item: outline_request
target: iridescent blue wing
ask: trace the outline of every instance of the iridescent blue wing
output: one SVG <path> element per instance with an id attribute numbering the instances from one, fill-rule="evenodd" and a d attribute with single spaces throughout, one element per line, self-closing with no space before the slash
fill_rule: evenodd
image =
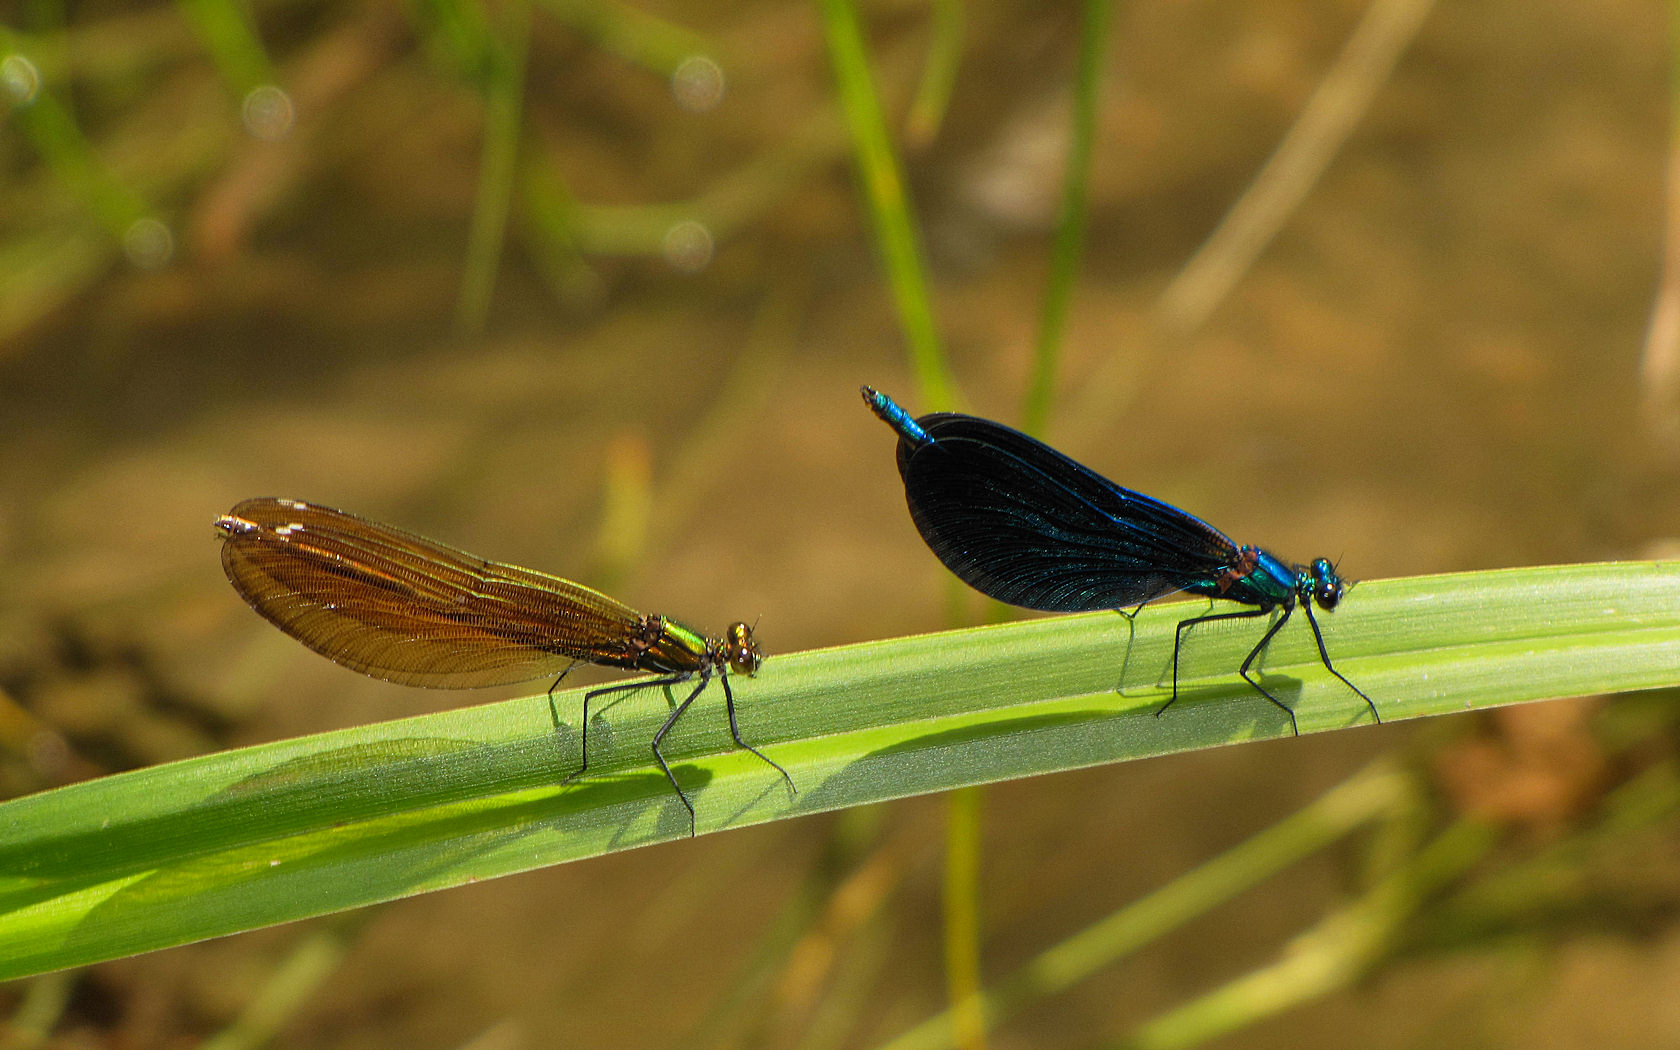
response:
<path id="1" fill-rule="evenodd" d="M 1002 424 L 962 414 L 936 413 L 916 419 L 932 440 L 919 444 L 901 434 L 898 462 L 911 515 L 927 544 L 948 568 L 975 589 L 1014 606 L 1061 612 L 1121 608 L 1157 598 L 1197 583 L 1206 584 L 1238 558 L 1238 545 L 1212 526 L 1168 504 L 1117 485 L 1045 444 Z"/>

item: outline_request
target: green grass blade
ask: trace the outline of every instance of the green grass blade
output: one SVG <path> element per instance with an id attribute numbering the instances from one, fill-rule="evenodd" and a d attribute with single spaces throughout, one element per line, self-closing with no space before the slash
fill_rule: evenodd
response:
<path id="1" fill-rule="evenodd" d="M 540 9 L 579 32 L 595 47 L 617 55 L 629 62 L 666 77 L 673 76 L 686 60 L 696 57 L 717 56 L 718 46 L 702 34 L 629 5 L 601 0 L 536 0 Z"/>
<path id="2" fill-rule="evenodd" d="M 1449 826 L 1398 870 L 1345 907 L 1335 911 L 1295 939 L 1275 962 L 1245 975 L 1142 1026 L 1122 1040 L 1105 1045 L 1112 1050 L 1180 1050 L 1197 1047 L 1345 987 L 1369 971 L 1370 966 L 1389 950 L 1429 896 L 1469 871 L 1497 845 L 1498 833 L 1493 825 L 1462 818 Z"/>
<path id="3" fill-rule="evenodd" d="M 1085 0 L 1083 11 L 1069 147 L 1050 268 L 1022 417 L 1023 430 L 1042 436 L 1047 426 L 1069 306 L 1076 281 L 1078 264 L 1087 222 L 1089 184 L 1096 133 L 1098 104 L 1112 12 L 1112 0 Z"/>
<path id="4" fill-rule="evenodd" d="M 929 146 L 937 137 L 945 116 L 960 65 L 963 34 L 963 11 L 959 0 L 932 0 L 931 38 L 927 61 L 905 120 L 905 138 L 911 146 L 918 148 Z"/>
<path id="5" fill-rule="evenodd" d="M 985 1047 L 985 1020 L 981 1005 L 981 949 L 980 871 L 982 860 L 982 819 L 984 791 L 978 787 L 964 787 L 946 794 L 946 843 L 943 886 L 944 954 L 947 1000 L 953 1004 L 950 1013 L 958 1047 Z"/>
<path id="6" fill-rule="evenodd" d="M 277 83 L 277 76 L 253 25 L 241 6 L 228 0 L 177 0 L 177 5 L 200 38 L 225 82 L 237 97 L 242 99 L 258 86 Z"/>
<path id="7" fill-rule="evenodd" d="M 557 730 L 543 695 L 264 745 L 122 774 L 0 804 L 0 979 L 98 961 L 686 835 L 688 816 L 652 764 L 646 745 L 665 708 L 643 693 L 621 703 L 591 729 L 591 776 L 566 786 L 558 781 L 578 765 L 578 689 L 556 694 Z M 1177 620 L 1208 608 L 1198 602 L 1148 607 L 1133 624 L 1112 612 L 1054 617 L 779 656 L 737 687 L 743 735 L 788 768 L 800 790 L 790 801 L 776 773 L 730 744 L 720 690 L 709 690 L 667 740 L 666 751 L 708 831 L 990 781 L 1288 734 L 1288 720 L 1232 673 L 1263 628 L 1259 623 L 1217 623 L 1192 631 L 1185 646 L 1181 703 L 1158 719 Z M 1374 697 L 1387 721 L 1543 698 L 1680 685 L 1680 561 L 1525 569 L 1364 582 L 1322 624 L 1336 666 Z M 1296 707 L 1303 734 L 1369 722 L 1365 706 L 1322 669 L 1305 624 L 1289 624 L 1261 661 L 1269 689 Z"/>
<path id="8" fill-rule="evenodd" d="M 531 15 L 527 1 L 507 4 L 500 37 L 486 55 L 483 84 L 485 117 L 479 178 L 463 279 L 456 312 L 456 329 L 467 334 L 479 334 L 487 322 L 513 197 L 523 113 L 524 83 Z"/>
<path id="9" fill-rule="evenodd" d="M 823 25 L 842 107 L 852 139 L 859 179 L 900 321 L 905 334 L 924 404 L 949 409 L 954 402 L 954 390 L 935 323 L 911 204 L 870 71 L 858 17 L 851 0 L 820 0 Z"/>
<path id="10" fill-rule="evenodd" d="M 995 1029 L 1024 1009 L 1059 994 L 1306 857 L 1405 804 L 1410 789 L 1405 775 L 1380 760 L 1272 826 L 1174 881 L 1121 908 L 1043 952 L 984 991 L 981 1000 L 986 1032 Z M 881 1046 L 880 1050 L 947 1050 L 961 1044 L 956 1035 L 955 1012 L 947 1008 Z"/>
<path id="11" fill-rule="evenodd" d="M 38 67 L 30 55 L 31 41 L 0 24 L 0 50 L 14 66 L 4 90 L 0 90 L 0 117 L 15 125 L 66 190 L 80 200 L 112 238 L 120 241 L 136 222 L 150 213 L 147 203 L 109 168 L 82 130 L 68 106 L 42 84 Z"/>

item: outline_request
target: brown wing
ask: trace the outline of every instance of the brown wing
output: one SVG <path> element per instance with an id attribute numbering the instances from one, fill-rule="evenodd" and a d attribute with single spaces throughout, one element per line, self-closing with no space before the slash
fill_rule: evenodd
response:
<path id="1" fill-rule="evenodd" d="M 554 576 L 490 561 L 413 534 L 327 507 L 289 500 L 261 498 L 243 501 L 215 524 L 225 533 L 221 561 L 231 583 L 256 611 L 303 644 L 340 664 L 383 680 L 436 688 L 464 688 L 510 683 L 559 674 L 576 660 L 633 668 L 638 654 L 631 641 L 642 625 L 640 615 L 604 594 Z"/>

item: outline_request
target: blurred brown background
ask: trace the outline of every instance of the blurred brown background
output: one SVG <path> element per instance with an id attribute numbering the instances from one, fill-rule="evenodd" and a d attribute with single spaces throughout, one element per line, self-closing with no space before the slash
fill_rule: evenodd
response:
<path id="1" fill-rule="evenodd" d="M 256 0 L 248 13 L 261 53 L 218 41 L 215 4 L 17 0 L 4 16 L 6 119 L 0 145 L 0 788 L 6 795 L 227 747 L 496 697 L 406 689 L 362 679 L 305 651 L 254 616 L 223 581 L 210 522 L 242 496 L 285 495 L 341 506 L 487 555 L 573 577 L 710 630 L 746 618 L 772 653 L 949 626 L 945 578 L 905 516 L 889 435 L 856 399 L 862 381 L 921 406 L 865 219 L 817 10 L 798 4 Z M 1339 2 L 1121 4 L 1108 34 L 1085 246 L 1048 437 L 1118 481 L 1193 509 L 1236 537 L 1300 559 L 1327 554 L 1354 578 L 1654 554 L 1673 540 L 1679 483 L 1662 359 L 1643 348 L 1661 287 L 1674 48 L 1664 4 L 1435 4 L 1277 235 L 1197 323 L 1174 329 L 1161 298 L 1309 105 L 1367 8 Z M 276 1044 L 299 1047 L 868 1047 L 942 1007 L 940 799 L 919 799 L 651 848 L 95 968 L 73 978 L 53 1039 L 61 1045 L 177 1046 L 223 1031 L 310 937 L 342 951 L 327 981 L 291 1005 Z M 984 796 L 982 968 L 994 976 L 1285 816 L 1383 751 L 1398 751 L 1437 791 L 1438 819 L 1477 806 L 1509 828 L 1513 854 L 1567 838 L 1588 823 L 1603 789 L 1673 752 L 1673 720 L 1608 739 L 1602 707 L 1574 702 L 1546 714 L 1364 729 L 1000 785 Z M 933 39 L 934 8 L 891 0 L 862 9 L 876 75 L 918 209 L 936 317 L 968 410 L 1017 421 L 1035 336 L 1066 147 L 1079 10 L 1031 3 L 967 7 L 950 103 L 935 128 L 906 121 Z M 1217 1046 L 1650 1046 L 1680 1043 L 1680 837 L 1670 820 L 1628 862 L 1536 919 L 1414 944 L 1361 982 L 1226 1038 Z M 1090 1046 L 1272 959 L 1356 882 L 1351 849 L 1297 868 L 995 1032 L 996 1046 Z M 0 986 L 8 1014 L 27 991 Z"/>

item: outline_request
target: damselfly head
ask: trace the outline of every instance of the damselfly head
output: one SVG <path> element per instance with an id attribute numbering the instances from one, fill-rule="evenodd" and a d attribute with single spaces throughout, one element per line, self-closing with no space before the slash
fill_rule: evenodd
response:
<path id="1" fill-rule="evenodd" d="M 1336 572 L 1334 565 L 1327 559 L 1321 558 L 1314 561 L 1309 570 L 1311 582 L 1311 600 L 1325 610 L 1333 610 L 1339 603 L 1345 590 L 1345 584 Z"/>
<path id="2" fill-rule="evenodd" d="M 743 622 L 736 622 L 727 629 L 724 639 L 718 644 L 719 655 L 729 668 L 737 672 L 753 676 L 763 662 L 763 657 L 750 626 Z"/>

